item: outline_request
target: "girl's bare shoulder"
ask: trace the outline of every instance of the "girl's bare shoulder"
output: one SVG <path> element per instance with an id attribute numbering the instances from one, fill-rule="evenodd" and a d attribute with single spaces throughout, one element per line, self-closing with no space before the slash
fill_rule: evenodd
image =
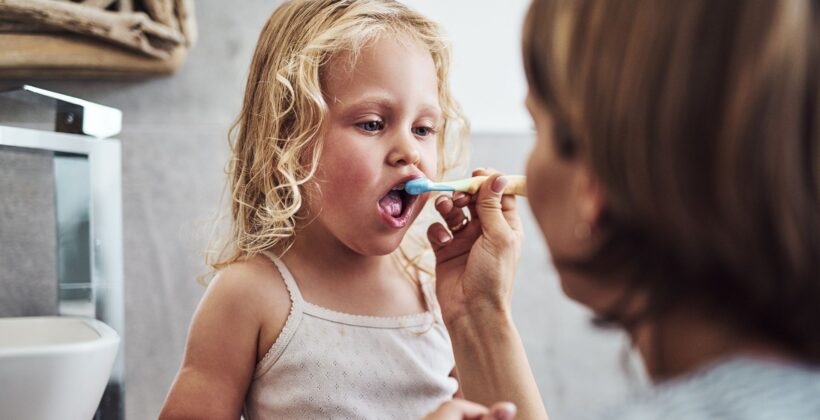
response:
<path id="1" fill-rule="evenodd" d="M 266 313 L 265 309 L 276 306 L 284 306 L 286 316 L 290 305 L 290 298 L 283 279 L 273 262 L 263 254 L 249 257 L 243 258 L 218 271 L 209 284 L 206 294 L 218 294 L 224 300 L 247 307 L 251 307 Z"/>
<path id="2" fill-rule="evenodd" d="M 236 322 L 247 322 L 256 326 L 256 345 L 257 361 L 262 359 L 283 329 L 291 310 L 290 296 L 281 274 L 270 259 L 263 255 L 257 255 L 240 260 L 219 271 L 210 284 L 203 300 L 208 299 L 208 294 L 215 294 L 214 299 L 226 303 L 219 309 L 230 317 L 242 317 Z"/>

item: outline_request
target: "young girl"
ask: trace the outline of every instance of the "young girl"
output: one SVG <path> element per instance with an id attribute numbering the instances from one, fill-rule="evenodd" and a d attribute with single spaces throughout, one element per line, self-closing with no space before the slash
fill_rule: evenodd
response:
<path id="1" fill-rule="evenodd" d="M 263 29 L 253 58 L 243 108 L 235 126 L 229 174 L 232 197 L 232 226 L 229 245 L 212 265 L 217 270 L 192 320 L 184 361 L 166 401 L 160 418 L 315 418 L 418 418 L 452 397 L 457 390 L 451 344 L 438 312 L 432 285 L 422 277 L 421 255 L 399 247 L 425 203 L 424 196 L 409 196 L 401 190 L 403 183 L 418 176 L 439 177 L 454 166 L 453 148 L 444 146 L 448 136 L 463 142 L 466 123 L 447 86 L 449 55 L 435 23 L 391 0 L 294 0 L 279 6 Z"/>

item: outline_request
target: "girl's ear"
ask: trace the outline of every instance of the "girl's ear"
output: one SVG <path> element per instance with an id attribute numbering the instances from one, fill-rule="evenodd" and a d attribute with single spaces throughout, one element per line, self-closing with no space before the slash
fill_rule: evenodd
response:
<path id="1" fill-rule="evenodd" d="M 606 204 L 606 198 L 604 190 L 598 178 L 587 165 L 582 165 L 577 169 L 579 170 L 576 187 L 576 194 L 578 206 L 577 220 L 582 224 L 592 229 L 598 224 Z"/>

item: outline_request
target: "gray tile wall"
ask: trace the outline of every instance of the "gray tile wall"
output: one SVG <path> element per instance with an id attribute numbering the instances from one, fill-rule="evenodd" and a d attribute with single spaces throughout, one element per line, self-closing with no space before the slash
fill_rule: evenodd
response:
<path id="1" fill-rule="evenodd" d="M 213 218 L 221 198 L 227 152 L 227 129 L 238 111 L 247 69 L 259 30 L 278 2 L 259 0 L 242 2 L 242 7 L 226 7 L 218 0 L 197 1 L 200 40 L 184 67 L 173 77 L 144 81 L 122 82 L 100 81 L 27 81 L 37 86 L 123 109 L 123 154 L 124 245 L 126 309 L 127 417 L 134 420 L 156 418 L 182 357 L 188 324 L 203 290 L 195 278 L 206 271 L 201 254 L 206 245 L 206 222 Z M 525 205 L 521 207 L 527 234 L 515 295 L 515 315 L 540 387 L 553 419 L 572 418 L 594 402 L 614 401 L 638 387 L 643 381 L 620 333 L 598 331 L 589 326 L 589 314 L 562 295 L 542 241 Z M 53 194 L 49 157 L 0 149 L 0 316 L 55 313 L 53 207 L 49 207 Z M 473 137 L 472 165 L 490 167 L 521 174 L 532 137 L 483 134 Z M 0 124 L 27 119 L 14 113 L 0 113 Z"/>
<path id="2" fill-rule="evenodd" d="M 0 317 L 13 316 L 50 315 L 56 313 L 57 292 L 56 283 L 56 227 L 54 223 L 54 190 L 52 155 L 44 152 L 33 152 L 18 148 L 0 147 Z"/>

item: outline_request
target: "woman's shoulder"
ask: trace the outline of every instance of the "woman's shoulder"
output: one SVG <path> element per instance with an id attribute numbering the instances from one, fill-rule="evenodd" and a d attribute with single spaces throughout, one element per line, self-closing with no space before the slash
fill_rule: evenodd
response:
<path id="1" fill-rule="evenodd" d="M 803 365 L 764 361 L 747 358 L 735 358 L 719 362 L 686 377 L 661 384 L 645 391 L 614 408 L 607 409 L 605 418 L 624 420 L 665 419 L 673 420 L 684 419 L 735 419 L 740 418 L 752 420 L 820 418 L 820 369 Z"/>

